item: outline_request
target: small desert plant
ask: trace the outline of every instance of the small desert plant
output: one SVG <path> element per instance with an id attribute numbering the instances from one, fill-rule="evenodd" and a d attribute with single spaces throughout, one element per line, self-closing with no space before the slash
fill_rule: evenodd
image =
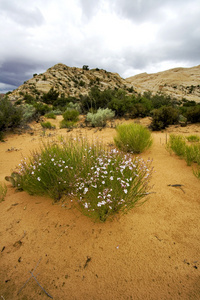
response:
<path id="1" fill-rule="evenodd" d="M 90 112 L 87 114 L 86 121 L 90 122 L 93 127 L 104 127 L 106 124 L 107 120 L 108 120 L 112 119 L 115 115 L 115 114 L 112 110 L 108 108 L 104 109 L 99 108 L 96 113 L 92 113 Z"/>
<path id="2" fill-rule="evenodd" d="M 180 135 L 175 135 L 171 134 L 170 137 L 169 141 L 167 145 L 167 148 L 170 149 L 177 155 L 184 159 L 187 163 L 187 165 L 191 165 L 193 163 L 197 163 L 199 166 L 200 164 L 200 142 L 189 144 L 185 141 L 189 139 L 184 137 Z"/>
<path id="3" fill-rule="evenodd" d="M 71 121 L 76 122 L 78 121 L 79 113 L 76 109 L 68 109 L 64 112 L 63 117 L 65 121 Z"/>
<path id="4" fill-rule="evenodd" d="M 194 168 L 193 172 L 195 176 L 199 179 L 200 179 L 200 168 L 199 167 L 195 170 Z"/>
<path id="5" fill-rule="evenodd" d="M 117 135 L 114 139 L 116 146 L 120 149 L 127 152 L 140 153 L 147 149 L 151 146 L 152 142 L 151 133 L 147 128 L 139 124 L 135 123 L 130 123 L 132 124 L 124 124 L 118 125 L 116 129 L 117 133 Z"/>
<path id="6" fill-rule="evenodd" d="M 196 163 L 200 164 L 200 145 L 195 145 L 191 144 L 193 145 L 186 145 L 185 150 L 185 155 L 184 157 L 187 163 L 187 165 L 191 165 L 193 162 Z"/>
<path id="7" fill-rule="evenodd" d="M 0 202 L 1 204 L 2 200 L 3 202 L 6 195 L 7 191 L 7 187 L 4 183 L 4 186 L 1 182 L 0 185 Z"/>
<path id="8" fill-rule="evenodd" d="M 77 110 L 73 109 L 69 109 L 65 111 L 63 115 L 63 119 L 60 123 L 60 128 L 66 128 L 73 127 L 76 122 L 78 121 L 79 113 Z"/>
<path id="9" fill-rule="evenodd" d="M 56 114 L 55 116 L 54 112 L 50 112 L 46 114 L 45 113 L 45 117 L 49 119 L 56 119 Z"/>
<path id="10" fill-rule="evenodd" d="M 45 194 L 50 196 L 56 201 L 60 199 L 62 195 L 67 193 L 75 200 L 76 206 L 80 207 L 84 214 L 98 220 L 103 221 L 121 211 L 127 212 L 137 204 L 142 204 L 150 188 L 149 183 L 152 172 L 151 161 L 144 162 L 141 158 L 134 158 L 129 154 L 125 154 L 115 149 L 106 149 L 100 144 L 90 144 L 86 139 L 73 139 L 71 138 L 65 141 L 63 139 L 58 143 L 43 145 L 40 152 L 34 152 L 29 159 L 24 159 L 18 167 L 18 173 L 21 177 L 17 187 L 22 189 L 32 194 Z"/>
<path id="11" fill-rule="evenodd" d="M 186 142 L 185 141 L 184 137 L 180 135 L 176 135 L 172 134 L 171 133 L 169 141 L 167 145 L 167 147 L 170 151 L 170 149 L 177 155 L 181 157 L 184 157 L 185 153 Z"/>
<path id="12" fill-rule="evenodd" d="M 50 124 L 52 123 L 48 121 L 46 122 L 42 122 L 40 123 L 43 128 L 46 129 L 55 129 L 56 127 L 57 126 Z"/>
<path id="13" fill-rule="evenodd" d="M 200 141 L 200 137 L 196 135 L 191 135 L 187 137 L 186 137 L 189 142 L 199 142 Z"/>

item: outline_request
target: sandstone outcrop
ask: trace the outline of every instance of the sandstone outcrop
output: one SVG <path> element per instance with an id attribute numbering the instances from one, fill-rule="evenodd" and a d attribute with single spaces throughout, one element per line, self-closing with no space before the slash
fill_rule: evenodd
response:
<path id="1" fill-rule="evenodd" d="M 32 79 L 27 80 L 24 84 L 20 86 L 9 95 L 10 100 L 16 101 L 22 99 L 26 93 L 38 98 L 42 93 L 47 93 L 52 88 L 58 91 L 60 95 L 63 94 L 67 97 L 79 97 L 79 95 L 86 95 L 90 91 L 91 87 L 96 86 L 101 90 L 118 88 L 124 89 L 128 92 L 134 91 L 138 93 L 143 93 L 146 91 L 150 91 L 154 94 L 160 92 L 169 95 L 178 99 L 184 98 L 188 100 L 193 100 L 200 103 L 200 65 L 192 68 L 176 68 L 165 71 L 152 74 L 143 73 L 124 79 L 117 73 L 107 72 L 106 70 L 95 68 L 97 69 L 86 70 L 74 67 L 69 67 L 60 63 L 52 67 L 42 74 L 34 74 Z"/>

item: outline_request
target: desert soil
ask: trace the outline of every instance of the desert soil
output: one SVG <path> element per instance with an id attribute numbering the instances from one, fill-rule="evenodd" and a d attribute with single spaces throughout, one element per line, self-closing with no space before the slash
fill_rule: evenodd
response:
<path id="1" fill-rule="evenodd" d="M 79 128 L 69 132 L 65 129 L 57 129 L 43 133 L 40 124 L 32 123 L 30 131 L 19 134 L 11 134 L 6 137 L 4 143 L 0 143 L 0 182 L 6 183 L 8 190 L 4 201 L 0 203 L 0 299 L 11 300 L 25 299 L 30 300 L 54 298 L 58 300 L 73 299 L 83 300 L 142 299 L 200 299 L 200 182 L 193 174 L 192 167 L 187 166 L 185 162 L 166 150 L 166 141 L 172 132 L 188 135 L 193 133 L 200 135 L 200 124 L 183 127 L 172 126 L 163 132 L 156 132 L 152 134 L 154 142 L 151 148 L 140 156 L 145 159 L 153 158 L 154 173 L 151 181 L 153 193 L 147 196 L 149 200 L 141 206 L 135 208 L 126 215 L 117 216 L 114 220 L 103 223 L 95 223 L 70 205 L 70 199 L 64 198 L 56 205 L 52 205 L 52 199 L 45 197 L 32 196 L 24 192 L 16 191 L 4 178 L 11 173 L 20 162 L 23 156 L 30 156 L 30 151 L 38 147 L 42 140 L 46 141 L 49 136 L 77 134 L 85 136 L 89 139 L 97 137 L 106 144 L 113 144 L 115 128 L 106 128 L 100 131 L 95 129 Z M 175 184 L 183 184 L 183 189 L 170 186 Z M 148 119 L 140 121 L 148 125 Z M 30 272 L 36 277 L 34 279 Z"/>

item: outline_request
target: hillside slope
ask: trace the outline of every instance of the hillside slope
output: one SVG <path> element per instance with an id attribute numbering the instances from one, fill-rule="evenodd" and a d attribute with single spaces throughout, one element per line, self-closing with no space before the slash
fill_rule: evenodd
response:
<path id="1" fill-rule="evenodd" d="M 95 68 L 97 69 L 85 70 L 79 68 L 73 67 L 69 67 L 63 64 L 59 63 L 52 67 L 42 74 L 34 74 L 32 79 L 27 80 L 24 84 L 20 86 L 9 96 L 11 100 L 18 100 L 22 98 L 27 93 L 33 96 L 36 96 L 41 94 L 46 93 L 52 88 L 58 91 L 60 95 L 64 93 L 66 97 L 70 96 L 75 97 L 79 97 L 80 94 L 84 95 L 88 93 L 92 86 L 98 86 L 101 91 L 108 88 L 121 88 L 126 89 L 131 85 L 123 79 L 116 73 L 107 72 L 106 70 Z"/>
<path id="2" fill-rule="evenodd" d="M 195 67 L 189 68 L 176 68 L 165 71 L 152 74 L 143 73 L 138 75 L 133 76 L 126 79 L 127 83 L 134 86 L 135 89 L 139 92 L 150 91 L 154 93 L 161 92 L 173 96 L 178 99 L 185 98 L 189 100 L 193 100 L 199 102 L 200 102 L 200 65 Z"/>

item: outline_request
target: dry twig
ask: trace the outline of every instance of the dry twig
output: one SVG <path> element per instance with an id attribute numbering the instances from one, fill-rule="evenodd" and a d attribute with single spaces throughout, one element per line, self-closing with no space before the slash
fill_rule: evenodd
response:
<path id="1" fill-rule="evenodd" d="M 32 278 L 34 278 L 37 283 L 40 287 L 46 294 L 47 296 L 53 299 L 53 298 L 50 294 L 49 295 L 46 291 L 40 284 L 36 278 L 33 273 L 35 271 L 39 264 L 42 258 L 41 257 L 34 269 L 33 272 L 30 271 L 31 276 L 20 289 L 17 294 L 17 296 L 26 285 L 30 280 Z"/>

